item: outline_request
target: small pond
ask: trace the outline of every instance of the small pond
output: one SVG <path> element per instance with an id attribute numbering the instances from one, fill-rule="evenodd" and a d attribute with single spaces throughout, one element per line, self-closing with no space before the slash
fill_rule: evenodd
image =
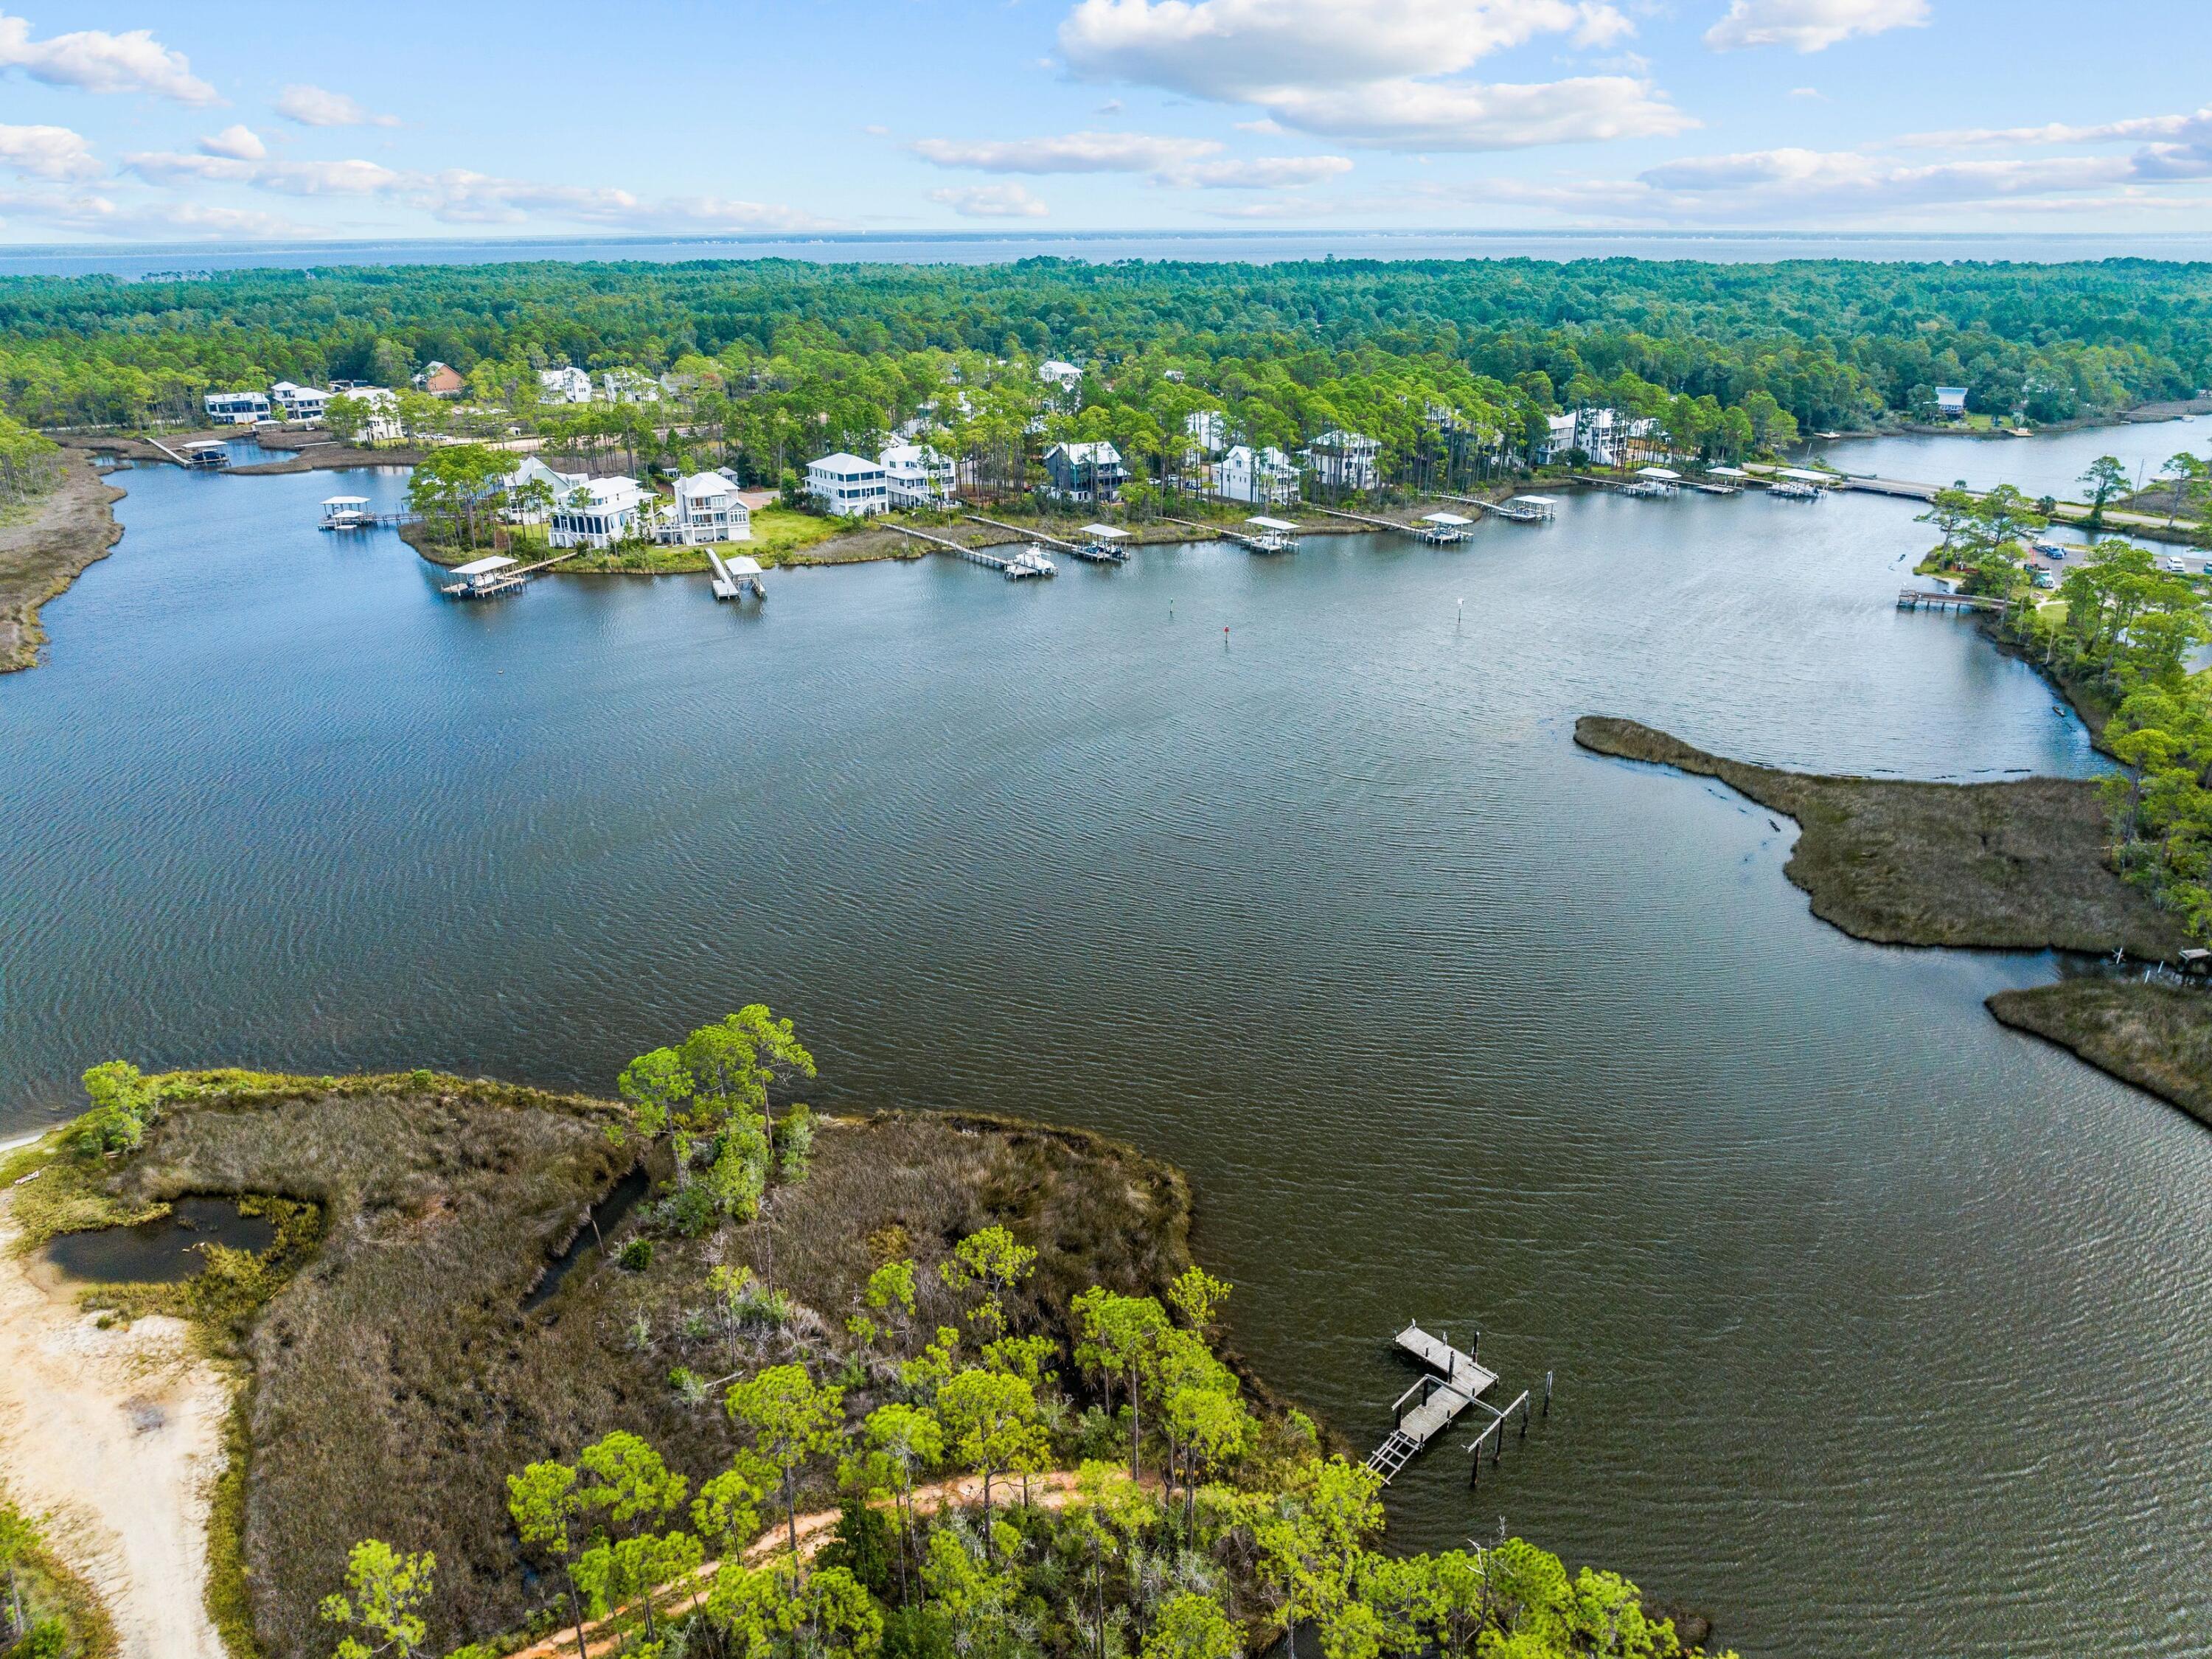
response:
<path id="1" fill-rule="evenodd" d="M 94 1283 L 174 1283 L 192 1277 L 204 1263 L 200 1246 L 210 1243 L 259 1253 L 275 1242 L 275 1226 L 267 1218 L 241 1214 L 234 1199 L 199 1197 L 176 1200 L 167 1215 L 135 1225 L 62 1235 L 46 1247 L 44 1255 L 70 1278 Z"/>

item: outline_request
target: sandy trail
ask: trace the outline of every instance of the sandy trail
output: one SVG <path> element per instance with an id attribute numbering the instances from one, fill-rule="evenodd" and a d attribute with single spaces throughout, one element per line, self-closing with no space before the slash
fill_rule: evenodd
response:
<path id="1" fill-rule="evenodd" d="M 153 1317 L 102 1332 L 64 1290 L 50 1290 L 34 1265 L 11 1254 L 17 1236 L 7 1194 L 0 1194 L 0 1478 L 21 1505 L 51 1516 L 55 1552 L 92 1585 L 112 1616 L 123 1659 L 227 1659 L 203 1604 L 209 1490 L 220 1466 L 222 1434 L 230 1395 L 219 1372 L 190 1353 L 182 1322 Z"/>
<path id="2" fill-rule="evenodd" d="M 918 1486 L 913 1492 L 916 1516 L 933 1515 L 949 1504 L 961 1509 L 979 1504 L 983 1492 L 981 1476 L 969 1475 Z M 1034 1507 L 1055 1510 L 1065 1507 L 1074 1495 L 1078 1478 L 1073 1471 L 1054 1471 L 1030 1478 L 1028 1499 Z M 842 1512 L 831 1509 L 799 1516 L 796 1520 L 799 1557 L 809 1559 L 829 1541 Z M 675 1583 L 663 1586 L 652 1598 L 656 1609 L 677 1610 L 688 1607 L 693 1593 L 702 1594 L 720 1564 L 710 1560 L 701 1566 L 690 1583 Z M 577 1654 L 578 1643 L 572 1626 L 514 1654 L 511 1659 L 556 1659 Z M 617 1608 L 607 1619 L 585 1625 L 589 1659 L 611 1654 L 620 1645 L 617 1635 L 604 1634 L 634 1610 L 627 1606 Z M 789 1552 L 789 1529 L 780 1521 L 744 1552 L 744 1560 L 755 1564 Z M 1019 1478 L 1001 1476 L 994 1480 L 994 1507 L 1019 1505 L 1023 1488 Z M 1157 1487 L 1157 1481 L 1148 1477 L 1146 1485 Z"/>

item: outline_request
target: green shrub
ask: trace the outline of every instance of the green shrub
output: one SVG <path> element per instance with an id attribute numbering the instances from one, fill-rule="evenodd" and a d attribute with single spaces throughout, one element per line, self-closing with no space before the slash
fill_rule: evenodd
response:
<path id="1" fill-rule="evenodd" d="M 649 1268 L 653 1259 L 654 1243 L 651 1239 L 635 1237 L 623 1245 L 617 1257 L 618 1265 L 629 1272 L 643 1273 Z"/>

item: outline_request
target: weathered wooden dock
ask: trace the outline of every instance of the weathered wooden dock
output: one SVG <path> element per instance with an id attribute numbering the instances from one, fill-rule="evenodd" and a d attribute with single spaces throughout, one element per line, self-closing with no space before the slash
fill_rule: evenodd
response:
<path id="1" fill-rule="evenodd" d="M 1416 1455 L 1496 1384 L 1498 1376 L 1478 1362 L 1474 1354 L 1451 1347 L 1447 1334 L 1432 1336 L 1412 1322 L 1393 1339 L 1395 1346 L 1422 1363 L 1425 1372 L 1394 1404 L 1394 1431 L 1366 1460 L 1366 1466 L 1380 1474 L 1386 1486 Z"/>
<path id="2" fill-rule="evenodd" d="M 903 526 L 894 525 L 888 526 L 902 534 L 923 542 L 935 549 L 1004 574 L 1011 562 L 1010 559 L 985 549 L 970 547 L 960 543 Z"/>
<path id="3" fill-rule="evenodd" d="M 528 566 L 519 566 L 498 555 L 453 568 L 453 573 L 463 580 L 441 586 L 440 592 L 448 597 L 461 599 L 494 599 L 520 590 L 535 574 L 588 550 L 577 547 Z"/>
<path id="4" fill-rule="evenodd" d="M 1270 554 L 1293 550 L 1297 544 L 1294 536 L 1270 529 L 1257 536 L 1224 526 L 1163 515 L 1168 522 L 1205 532 L 1218 538 L 1231 541 L 1255 552 Z M 1291 532 L 1298 526 L 1290 526 Z"/>
<path id="5" fill-rule="evenodd" d="M 2001 611 L 2010 608 L 2010 601 L 1990 596 L 1971 595 L 1944 590 L 1919 590 L 1908 588 L 1901 591 L 1897 602 L 1898 608 L 1906 610 L 1983 610 Z"/>

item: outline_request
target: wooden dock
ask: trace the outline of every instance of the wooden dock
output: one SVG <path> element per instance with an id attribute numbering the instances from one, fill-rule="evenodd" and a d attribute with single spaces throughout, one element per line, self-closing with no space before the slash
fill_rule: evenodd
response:
<path id="1" fill-rule="evenodd" d="M 1482 512 L 1510 522 L 1523 524 L 1542 524 L 1553 520 L 1554 504 L 1550 497 L 1517 496 L 1502 503 L 1479 497 L 1473 497 L 1446 492 L 1433 492 L 1437 498 L 1472 506 Z M 1523 501 L 1541 505 L 1522 505 Z"/>
<path id="2" fill-rule="evenodd" d="M 2010 608 L 2010 601 L 1989 596 L 1969 595 L 1946 590 L 1918 590 L 1908 588 L 1901 591 L 1897 602 L 1898 608 L 1903 610 L 1966 610 L 2002 611 Z"/>
<path id="3" fill-rule="evenodd" d="M 1273 532 L 1257 536 L 1224 526 L 1163 515 L 1166 521 L 1206 532 L 1216 538 L 1231 541 L 1257 553 L 1273 554 L 1294 550 L 1295 539 Z"/>
<path id="4" fill-rule="evenodd" d="M 1424 1375 L 1394 1403 L 1394 1431 L 1366 1460 L 1366 1466 L 1380 1474 L 1386 1486 L 1407 1464 L 1472 1406 L 1481 1405 L 1481 1398 L 1498 1380 L 1471 1354 L 1451 1347 L 1445 1335 L 1432 1335 L 1411 1322 L 1394 1339 L 1395 1346 L 1415 1358 L 1425 1368 Z M 1486 1406 L 1496 1424 L 1504 1414 Z"/>
<path id="5" fill-rule="evenodd" d="M 1078 558 L 1097 562 L 1120 562 L 1097 556 L 1081 546 L 1041 532 L 990 519 L 980 514 L 971 513 L 964 515 L 972 521 L 1018 536 L 1027 541 L 1041 544 Z"/>
<path id="6" fill-rule="evenodd" d="M 531 577 L 589 550 L 576 547 L 529 566 L 514 566 L 467 577 L 461 581 L 441 586 L 440 592 L 448 597 L 461 599 L 494 599 L 521 589 Z M 469 570 L 469 567 L 457 567 L 457 574 Z"/>
<path id="7" fill-rule="evenodd" d="M 921 541 L 935 549 L 1004 574 L 1011 564 L 1011 560 L 984 549 L 970 547 L 945 538 L 936 536 L 903 526 L 892 525 L 888 527 L 912 538 Z"/>

